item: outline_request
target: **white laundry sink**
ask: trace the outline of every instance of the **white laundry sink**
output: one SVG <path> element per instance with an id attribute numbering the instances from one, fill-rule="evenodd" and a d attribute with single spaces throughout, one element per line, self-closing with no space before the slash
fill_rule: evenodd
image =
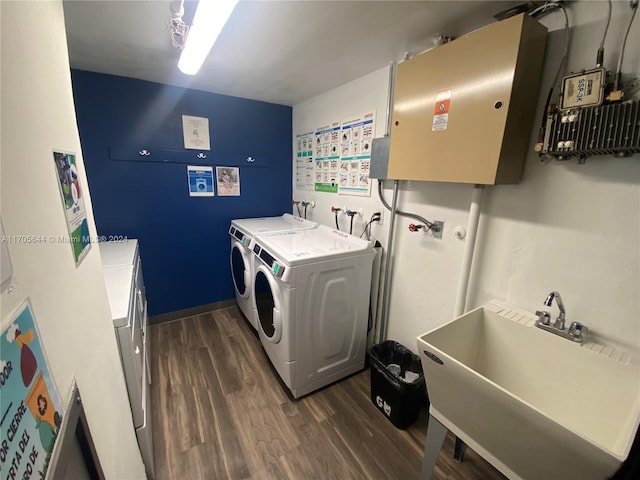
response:
<path id="1" fill-rule="evenodd" d="M 640 420 L 640 364 L 638 352 L 613 346 L 589 337 L 583 346 L 534 327 L 536 316 L 531 313 L 505 306 L 494 301 L 417 338 L 430 402 L 430 414 L 511 479 L 603 479 L 614 473 L 627 456 Z"/>

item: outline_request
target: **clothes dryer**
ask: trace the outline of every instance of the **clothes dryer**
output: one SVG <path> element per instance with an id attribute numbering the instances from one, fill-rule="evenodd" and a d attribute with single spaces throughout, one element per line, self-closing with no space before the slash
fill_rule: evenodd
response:
<path id="1" fill-rule="evenodd" d="M 295 398 L 309 393 L 364 368 L 365 362 L 370 288 L 374 250 L 369 242 L 319 224 L 316 229 L 260 234 L 256 235 L 253 251 L 256 261 L 253 284 L 265 283 L 268 287 L 267 300 L 258 306 L 258 330 L 262 345 L 274 367 Z"/>
<path id="2" fill-rule="evenodd" d="M 264 217 L 232 220 L 229 232 L 231 240 L 230 262 L 235 292 L 235 298 L 241 310 L 254 329 L 257 329 L 256 297 L 252 282 L 253 266 L 255 261 L 251 252 L 254 237 L 257 233 L 308 229 L 316 228 L 318 224 L 308 220 L 286 213 L 278 217 Z"/>

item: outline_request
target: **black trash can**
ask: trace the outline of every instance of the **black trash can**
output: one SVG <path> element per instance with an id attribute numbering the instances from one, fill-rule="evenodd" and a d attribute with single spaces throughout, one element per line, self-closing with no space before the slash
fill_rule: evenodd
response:
<path id="1" fill-rule="evenodd" d="M 416 355 L 398 342 L 388 340 L 371 347 L 369 354 L 371 367 L 371 401 L 397 428 L 404 429 L 410 426 L 417 419 L 421 406 L 428 403 L 424 375 L 422 369 L 420 357 Z"/>

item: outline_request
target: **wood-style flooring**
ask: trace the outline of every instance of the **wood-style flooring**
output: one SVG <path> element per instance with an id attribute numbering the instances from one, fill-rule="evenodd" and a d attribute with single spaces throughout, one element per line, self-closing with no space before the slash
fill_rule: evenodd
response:
<path id="1" fill-rule="evenodd" d="M 208 313 L 150 327 L 152 414 L 156 480 L 211 479 L 419 479 L 426 432 L 426 410 L 422 411 L 417 422 L 407 430 L 396 429 L 370 402 L 370 373 L 368 369 L 298 400 L 293 400 L 270 364 L 257 336 L 235 306 Z M 469 449 L 463 463 L 457 465 L 452 458 L 453 437 L 448 436 L 439 457 L 435 472 L 437 479 L 504 479 L 500 473 Z"/>

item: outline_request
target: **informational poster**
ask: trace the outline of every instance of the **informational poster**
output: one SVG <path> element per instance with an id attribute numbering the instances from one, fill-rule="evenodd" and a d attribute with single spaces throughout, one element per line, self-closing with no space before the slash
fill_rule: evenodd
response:
<path id="1" fill-rule="evenodd" d="M 0 342 L 0 467 L 2 478 L 13 479 L 35 479 L 45 478 L 51 454 L 57 438 L 63 415 L 62 404 L 51 378 L 29 302 L 26 300 L 8 326 L 2 330 Z"/>
<path id="2" fill-rule="evenodd" d="M 207 196 L 211 197 L 214 196 L 213 183 L 213 167 L 209 166 L 193 166 L 189 165 L 187 168 L 189 192 L 189 196 Z"/>
<path id="3" fill-rule="evenodd" d="M 340 156 L 339 193 L 347 195 L 370 196 L 371 191 L 370 170 L 372 141 L 375 133 L 375 112 L 369 112 L 364 114 L 350 117 L 342 121 L 340 136 Z"/>
<path id="4" fill-rule="evenodd" d="M 299 190 L 314 190 L 315 166 L 313 154 L 314 144 L 314 132 L 308 132 L 296 135 L 297 142 L 295 163 L 296 167 L 296 188 Z"/>
<path id="5" fill-rule="evenodd" d="M 239 167 L 220 167 L 216 167 L 216 173 L 218 196 L 240 196 L 240 188 Z"/>
<path id="6" fill-rule="evenodd" d="M 76 266 L 81 262 L 91 248 L 91 240 L 88 225 L 86 211 L 84 201 L 84 193 L 80 181 L 76 163 L 76 157 L 74 153 L 63 152 L 54 150 L 53 155 L 63 207 L 65 211 L 65 216 L 69 235 L 68 241 L 71 245 Z"/>
<path id="7" fill-rule="evenodd" d="M 340 128 L 340 122 L 336 121 L 315 130 L 314 138 L 314 145 L 315 177 L 314 181 L 315 191 L 336 193 L 338 190 L 338 166 L 340 158 L 339 148 Z"/>
<path id="8" fill-rule="evenodd" d="M 209 123 L 208 118 L 182 115 L 183 132 L 185 149 L 210 150 Z"/>

